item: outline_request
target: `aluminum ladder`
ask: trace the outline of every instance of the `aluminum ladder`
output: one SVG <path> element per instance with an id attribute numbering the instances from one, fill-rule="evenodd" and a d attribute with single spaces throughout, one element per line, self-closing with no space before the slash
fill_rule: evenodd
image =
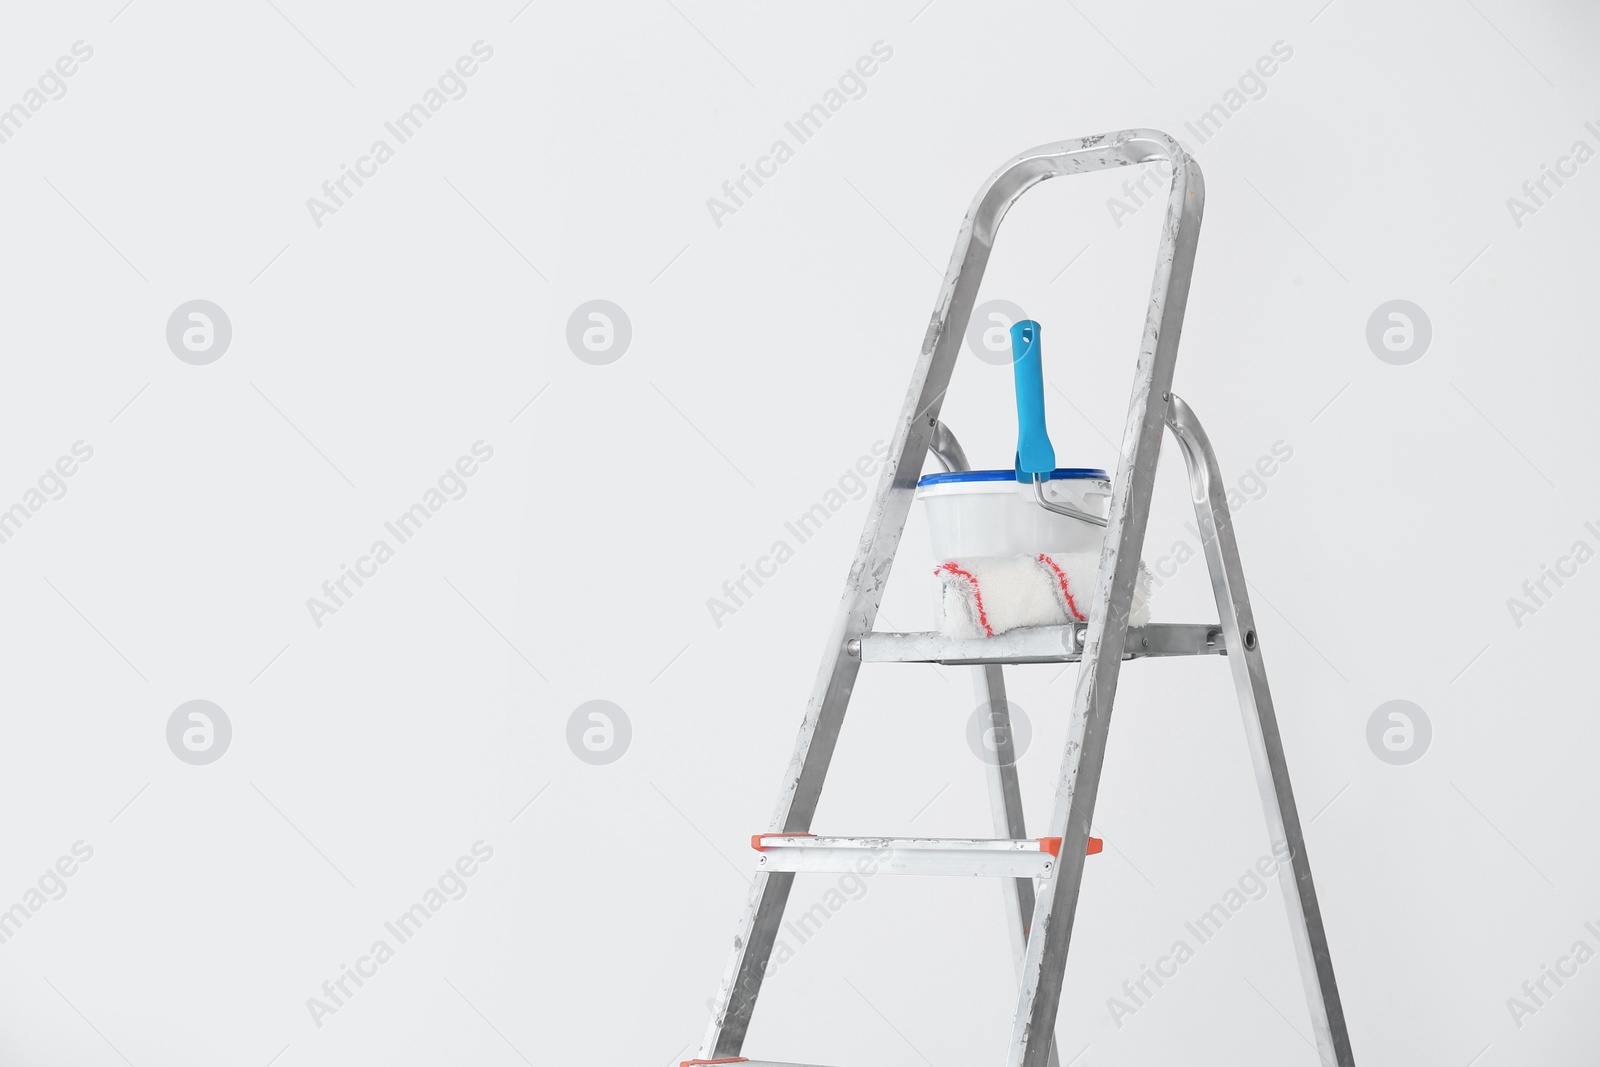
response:
<path id="1" fill-rule="evenodd" d="M 1204 202 L 1201 169 L 1173 138 L 1152 130 L 1132 130 L 1042 145 L 1008 161 L 983 186 L 964 220 L 894 435 L 890 458 L 878 488 L 768 832 L 751 841 L 760 852 L 757 873 L 700 1049 L 684 1066 L 741 1062 L 750 1067 L 802 1067 L 742 1057 L 741 1051 L 796 872 L 849 870 L 869 849 L 888 860 L 878 869 L 895 873 L 985 874 L 1012 880 L 1006 908 L 1018 965 L 1019 994 L 1005 1062 L 1008 1067 L 1056 1067 L 1055 1024 L 1086 857 L 1097 843 L 1089 836 L 1121 661 L 1146 656 L 1227 655 L 1275 852 L 1292 858 L 1278 870 L 1320 1057 L 1327 1064 L 1352 1067 L 1354 1062 L 1217 459 L 1193 410 L 1170 390 Z M 930 451 L 948 469 L 966 469 L 966 459 L 938 415 L 1000 222 L 1024 191 L 1049 178 L 1165 160 L 1171 166 L 1172 183 L 1088 623 L 1012 631 L 992 638 L 952 640 L 935 633 L 878 633 L 873 625 L 919 476 Z M 857 673 L 868 662 L 973 664 L 976 696 L 989 704 L 1000 745 L 1010 744 L 1002 667 L 1006 664 L 1082 662 L 1048 836 L 1030 840 L 1026 836 L 1015 764 L 1004 750 L 987 762 L 997 840 L 812 837 L 811 824 Z M 1170 427 L 1182 448 L 1220 623 L 1128 625 L 1163 428 Z"/>

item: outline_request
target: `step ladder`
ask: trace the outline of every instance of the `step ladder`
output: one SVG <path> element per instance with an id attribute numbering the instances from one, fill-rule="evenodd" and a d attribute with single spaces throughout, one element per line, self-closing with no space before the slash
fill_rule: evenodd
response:
<path id="1" fill-rule="evenodd" d="M 1085 862 L 1100 846 L 1089 834 L 1122 660 L 1154 656 L 1224 655 L 1229 659 L 1273 848 L 1292 857 L 1279 874 L 1320 1058 L 1341 1067 L 1354 1063 L 1218 463 L 1194 411 L 1170 390 L 1203 207 L 1201 170 L 1174 139 L 1156 131 L 1132 130 L 1044 145 L 1011 159 L 984 184 L 964 221 L 900 418 L 885 475 L 879 485 L 768 833 L 756 834 L 757 873 L 697 1058 L 682 1067 L 743 1062 L 748 1067 L 800 1067 L 740 1055 L 795 874 L 850 870 L 868 856 L 884 871 L 1007 878 L 1007 916 L 1018 967 L 1019 990 L 1006 1067 L 1056 1067 L 1055 1024 Z M 930 451 L 947 470 L 969 469 L 958 442 L 938 416 L 1000 222 L 1021 193 L 1049 178 L 1165 160 L 1174 175 L 1088 623 L 1012 631 L 992 638 L 953 640 L 936 633 L 879 633 L 872 629 L 918 479 Z M 972 664 L 975 694 L 991 711 L 997 758 L 986 761 L 996 839 L 813 837 L 810 828 L 857 673 L 864 663 Z M 1164 426 L 1180 444 L 1219 613 L 1220 623 L 1128 625 Z M 1081 662 L 1049 836 L 1029 840 L 1025 830 L 1002 671 L 1006 664 Z"/>

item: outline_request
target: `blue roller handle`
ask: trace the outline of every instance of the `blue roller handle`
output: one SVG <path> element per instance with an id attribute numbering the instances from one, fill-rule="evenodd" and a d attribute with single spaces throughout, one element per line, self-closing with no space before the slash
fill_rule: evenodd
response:
<path id="1" fill-rule="evenodd" d="M 1018 423 L 1018 445 L 1016 455 L 1016 477 L 1019 482 L 1033 482 L 1036 475 L 1047 477 L 1055 468 L 1055 454 L 1047 433 L 1045 417 L 1039 322 L 1032 320 L 1021 320 L 1010 328 L 1014 360 L 1014 370 Z"/>

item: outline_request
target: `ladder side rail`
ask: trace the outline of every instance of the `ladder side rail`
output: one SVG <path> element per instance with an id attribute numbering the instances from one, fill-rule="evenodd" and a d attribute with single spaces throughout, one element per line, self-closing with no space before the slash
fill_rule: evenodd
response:
<path id="1" fill-rule="evenodd" d="M 1200 168 L 1176 142 L 1163 138 L 1166 151 L 1146 158 L 1166 158 L 1172 165 L 1172 183 L 1112 498 L 1064 756 L 1049 834 L 1062 837 L 1062 857 L 1054 876 L 1038 893 L 1025 962 L 1025 974 L 1010 1038 L 1007 1067 L 1047 1067 L 1084 866 L 1085 853 L 1104 756 L 1110 717 L 1125 646 L 1134 585 L 1143 547 L 1162 432 L 1203 210 L 1204 190 Z"/>
<path id="2" fill-rule="evenodd" d="M 1276 717 L 1226 497 L 1226 487 L 1208 437 L 1190 406 L 1174 395 L 1167 416 L 1185 458 L 1195 510 L 1228 649 L 1228 659 L 1241 710 L 1247 740 L 1264 807 L 1273 854 L 1287 850 L 1291 863 L 1279 864 L 1279 877 L 1319 1052 L 1324 1062 L 1353 1067 L 1354 1061 Z"/>

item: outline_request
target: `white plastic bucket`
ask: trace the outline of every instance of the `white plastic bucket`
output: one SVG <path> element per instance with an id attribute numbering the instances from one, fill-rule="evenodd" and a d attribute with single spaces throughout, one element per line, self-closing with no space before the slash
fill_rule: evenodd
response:
<path id="1" fill-rule="evenodd" d="M 936 563 L 964 557 L 1048 553 L 1099 552 L 1105 528 L 1044 509 L 1035 499 L 1033 485 L 1017 481 L 1013 470 L 930 473 L 919 480 L 915 496 L 925 507 Z M 1068 503 L 1099 518 L 1107 515 L 1112 483 L 1104 470 L 1057 468 L 1045 483 L 1045 497 L 1054 502 Z"/>

